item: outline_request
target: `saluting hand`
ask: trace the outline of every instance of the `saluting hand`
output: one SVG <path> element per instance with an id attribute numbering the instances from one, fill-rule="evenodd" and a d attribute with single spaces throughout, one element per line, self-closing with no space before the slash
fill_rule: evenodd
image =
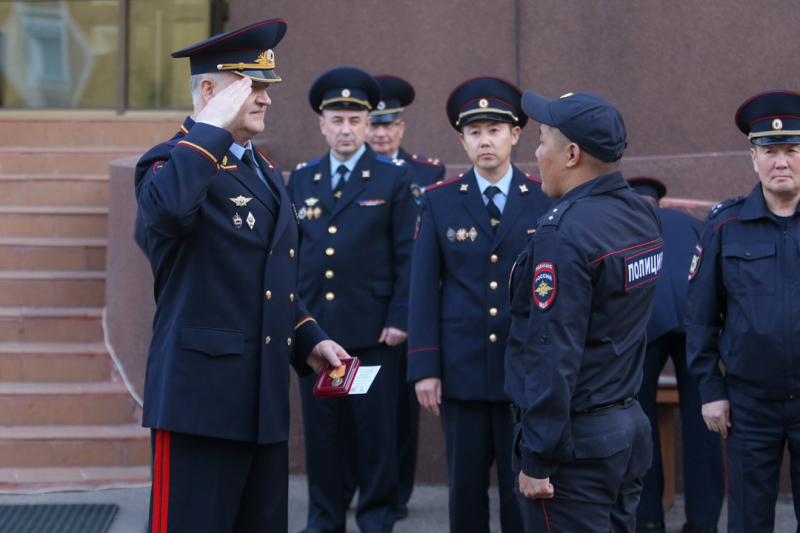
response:
<path id="1" fill-rule="evenodd" d="M 554 486 L 549 482 L 549 478 L 541 479 L 532 478 L 527 476 L 522 472 L 519 473 L 519 482 L 520 492 L 526 497 L 530 499 L 548 499 L 553 498 L 554 492 Z"/>
<path id="2" fill-rule="evenodd" d="M 416 381 L 415 388 L 419 404 L 438 417 L 440 413 L 439 406 L 441 403 L 441 380 L 437 377 L 429 377 Z"/>
<path id="3" fill-rule="evenodd" d="M 206 105 L 196 118 L 197 122 L 204 121 L 225 129 L 233 122 L 252 91 L 252 79 L 245 77 L 228 85 L 210 99 Z"/>
<path id="4" fill-rule="evenodd" d="M 406 340 L 408 336 L 406 331 L 401 330 L 397 328 L 389 327 L 383 329 L 380 337 L 378 342 L 385 342 L 389 346 L 396 346 L 400 344 Z"/>
<path id="5" fill-rule="evenodd" d="M 316 345 L 305 362 L 318 374 L 321 372 L 326 362 L 331 363 L 334 367 L 338 367 L 342 365 L 341 361 L 353 358 L 340 346 L 334 342 L 329 340 L 325 340 Z"/>
<path id="6" fill-rule="evenodd" d="M 720 433 L 726 439 L 728 435 L 728 430 L 731 426 L 730 415 L 730 405 L 728 400 L 717 400 L 719 401 L 710 402 L 702 405 L 702 416 L 709 430 Z"/>

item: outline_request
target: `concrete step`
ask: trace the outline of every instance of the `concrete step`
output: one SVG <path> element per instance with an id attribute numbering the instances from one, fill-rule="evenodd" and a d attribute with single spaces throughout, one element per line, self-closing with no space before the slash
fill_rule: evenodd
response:
<path id="1" fill-rule="evenodd" d="M 80 490 L 90 488 L 110 487 L 134 485 L 145 485 L 150 483 L 151 470 L 149 466 L 137 466 L 133 467 L 83 467 L 17 468 L 0 468 L 0 494 L 4 493 L 50 489 L 57 489 L 64 490 L 73 489 Z"/>
<path id="2" fill-rule="evenodd" d="M 0 271 L 0 306 L 53 307 L 99 307 L 105 304 L 105 272 L 99 271 Z"/>
<path id="3" fill-rule="evenodd" d="M 22 342 L 0 342 L 0 382 L 97 382 L 108 381 L 116 371 L 104 343 L 44 343 Z"/>
<path id="4" fill-rule="evenodd" d="M 43 237 L 0 237 L 0 269 L 15 270 L 76 270 L 105 271 L 107 242 L 105 238 Z"/>
<path id="5" fill-rule="evenodd" d="M 84 343 L 88 342 L 99 343 L 104 341 L 102 322 L 102 308 L 44 308 L 0 307 L 0 342 L 53 342 L 66 343 L 73 342 Z"/>
<path id="6" fill-rule="evenodd" d="M 135 423 L 135 410 L 137 405 L 123 383 L 111 382 L 81 383 L 41 383 L 19 382 L 0 382 L 0 426 L 81 425 L 119 425 Z"/>
<path id="7" fill-rule="evenodd" d="M 91 467 L 130 466 L 146 466 L 150 464 L 150 430 L 134 424 L 127 425 L 95 426 L 22 426 L 0 427 L 0 468 Z"/>
<path id="8" fill-rule="evenodd" d="M 36 205 L 108 206 L 108 175 L 88 175 L 74 174 L 66 175 L 50 174 L 0 174 L 0 205 Z"/>
<path id="9" fill-rule="evenodd" d="M 150 146 L 136 147 L 132 145 L 125 146 L 88 148 L 84 147 L 14 147 L 0 146 L 0 171 L 9 174 L 74 174 L 81 173 L 96 174 L 108 172 L 110 161 L 123 157 L 142 154 L 148 150 Z"/>
<path id="10" fill-rule="evenodd" d="M 88 117 L 83 114 L 74 114 L 74 116 L 51 117 L 36 117 L 33 111 L 16 117 L 0 116 L 0 138 L 5 146 L 25 147 L 30 146 L 92 147 L 115 146 L 138 146 L 151 147 L 172 137 L 179 129 L 185 118 L 185 113 L 173 113 L 160 117 L 138 117 L 124 116 Z"/>
<path id="11" fill-rule="evenodd" d="M 59 237 L 82 238 L 105 238 L 107 234 L 108 207 L 102 206 L 26 206 L 6 205 L 0 207 L 0 236 L 17 237 Z"/>

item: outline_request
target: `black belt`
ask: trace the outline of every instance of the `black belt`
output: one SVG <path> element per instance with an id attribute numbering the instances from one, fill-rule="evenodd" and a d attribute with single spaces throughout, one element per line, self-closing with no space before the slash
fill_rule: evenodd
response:
<path id="1" fill-rule="evenodd" d="M 615 407 L 622 406 L 627 406 L 635 400 L 635 397 L 632 396 L 619 401 L 601 405 L 590 408 L 582 411 L 572 412 L 571 416 L 589 414 L 603 410 Z"/>

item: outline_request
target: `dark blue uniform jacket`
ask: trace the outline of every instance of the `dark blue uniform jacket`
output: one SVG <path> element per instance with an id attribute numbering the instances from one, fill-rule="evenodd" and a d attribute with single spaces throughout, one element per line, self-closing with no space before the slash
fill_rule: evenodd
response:
<path id="1" fill-rule="evenodd" d="M 619 172 L 600 176 L 569 191 L 540 219 L 533 238 L 518 259 L 512 273 L 511 288 L 512 325 L 506 355 L 506 392 L 523 411 L 520 447 L 523 473 L 542 480 L 555 472 L 558 462 L 582 457 L 587 448 L 593 448 L 590 457 L 606 457 L 623 448 L 611 449 L 620 443 L 613 439 L 598 442 L 588 435 L 572 435 L 570 417 L 592 408 L 618 402 L 635 395 L 641 383 L 646 343 L 645 330 L 663 256 L 660 221 L 654 207 L 630 188 Z M 608 446 L 608 455 L 597 455 L 597 446 Z"/>
<path id="2" fill-rule="evenodd" d="M 411 383 L 428 376 L 442 379 L 444 397 L 457 400 L 510 401 L 504 390 L 504 364 L 505 344 L 511 323 L 508 301 L 508 277 L 515 258 L 526 245 L 538 219 L 553 201 L 541 191 L 541 184 L 514 168 L 508 197 L 495 235 L 473 169 L 462 176 L 428 188 L 423 198 L 418 233 L 414 247 L 409 318 L 409 340 L 408 379 Z"/>
<path id="3" fill-rule="evenodd" d="M 397 158 L 402 159 L 410 163 L 415 171 L 416 177 L 415 183 L 421 189 L 429 186 L 444 180 L 446 171 L 445 166 L 438 162 L 439 161 L 410 154 L 401 147 L 398 152 Z"/>
<path id="4" fill-rule="evenodd" d="M 338 202 L 334 200 L 329 156 L 300 165 L 291 173 L 289 187 L 292 199 L 299 212 L 302 235 L 299 280 L 300 291 L 312 314 L 330 337 L 346 348 L 361 348 L 377 346 L 383 328 L 392 327 L 407 331 L 408 296 L 414 223 L 418 208 L 411 193 L 410 184 L 416 176 L 408 163 L 378 155 L 368 146 L 351 173 Z M 319 218 L 309 215 L 318 208 Z"/>
<path id="5" fill-rule="evenodd" d="M 656 290 L 651 316 L 646 329 L 648 343 L 652 342 L 669 332 L 680 333 L 685 332 L 684 324 L 687 310 L 688 284 L 687 272 L 702 228 L 702 222 L 689 214 L 669 208 L 659 208 L 658 212 L 662 223 L 662 238 L 664 242 L 664 265 L 656 285 Z"/>
<path id="6" fill-rule="evenodd" d="M 143 426 L 229 439 L 266 443 L 287 441 L 289 422 L 289 362 L 303 375 L 312 372 L 304 362 L 314 345 L 326 338 L 297 296 L 298 225 L 282 180 L 265 157 L 255 154 L 262 170 L 280 199 L 280 204 L 256 175 L 228 151 L 234 139 L 228 131 L 187 119 L 184 125 L 187 133 L 155 147 L 142 157 L 136 169 L 136 195 L 146 231 L 146 245 L 153 272 L 156 311 L 146 373 Z M 230 198 L 251 198 L 244 207 L 237 207 Z M 238 230 L 232 219 L 237 213 L 243 222 Z M 252 230 L 247 223 L 249 213 L 256 219 Z"/>
<path id="7" fill-rule="evenodd" d="M 723 202 L 711 211 L 700 239 L 699 263 L 690 274 L 689 309 L 686 321 L 687 335 L 687 357 L 691 371 L 698 381 L 703 404 L 727 398 L 727 386 L 746 394 L 763 399 L 791 399 L 800 394 L 800 260 L 800 222 L 796 211 L 785 231 L 766 206 L 760 182 L 750 195 Z M 718 364 L 720 358 L 726 369 L 724 378 Z"/>

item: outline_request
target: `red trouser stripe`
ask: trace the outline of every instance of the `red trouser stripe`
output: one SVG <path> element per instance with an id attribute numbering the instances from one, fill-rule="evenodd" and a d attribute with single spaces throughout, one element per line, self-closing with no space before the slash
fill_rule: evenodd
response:
<path id="1" fill-rule="evenodd" d="M 153 502 L 152 533 L 167 533 L 169 501 L 170 447 L 171 432 L 157 429 L 156 434 L 156 447 L 154 461 Z"/>
<path id="2" fill-rule="evenodd" d="M 551 533 L 551 531 L 547 514 L 545 503 L 543 499 L 541 501 L 543 509 L 545 519 L 548 533 Z"/>

